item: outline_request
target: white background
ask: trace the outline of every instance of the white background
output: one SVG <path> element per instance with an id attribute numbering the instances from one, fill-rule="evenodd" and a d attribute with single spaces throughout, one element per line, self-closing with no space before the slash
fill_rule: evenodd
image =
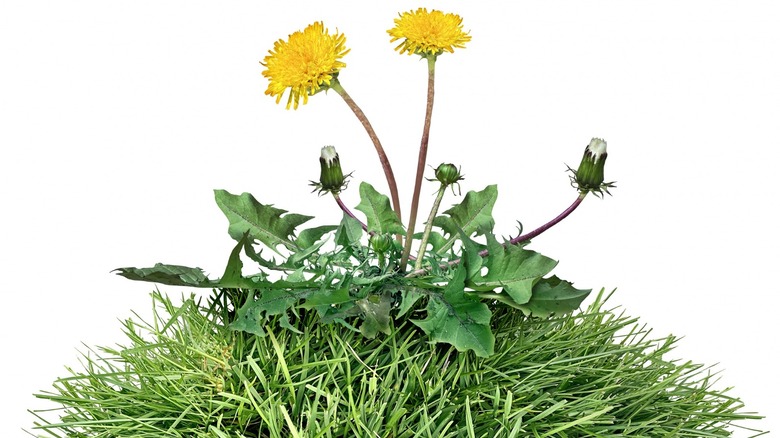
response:
<path id="1" fill-rule="evenodd" d="M 780 7 L 773 1 L 674 1 L 482 2 L 404 1 L 175 2 L 102 0 L 61 2 L 5 1 L 0 8 L 0 270 L 2 279 L 0 437 L 21 436 L 33 419 L 24 409 L 49 406 L 31 397 L 77 362 L 78 347 L 123 341 L 118 320 L 149 311 L 151 284 L 129 282 L 109 272 L 121 266 L 152 266 L 156 261 L 201 267 L 218 277 L 233 243 L 226 234 L 227 222 L 213 202 L 213 188 L 251 192 L 262 202 L 304 214 L 316 214 L 318 223 L 333 223 L 341 216 L 329 199 L 312 196 L 307 181 L 318 177 L 318 150 L 325 144 L 337 145 L 345 169 L 387 191 L 379 164 L 365 132 L 336 93 L 317 95 L 297 111 L 287 111 L 266 95 L 260 62 L 274 42 L 318 19 L 345 34 L 350 48 L 340 80 L 371 119 L 393 162 L 405 206 L 409 200 L 424 108 L 425 62 L 395 53 L 386 33 L 397 13 L 422 6 L 460 13 L 473 38 L 465 50 L 441 56 L 437 65 L 437 91 L 429 157 L 431 165 L 445 161 L 463 165 L 465 190 L 499 184 L 499 199 L 494 212 L 498 234 L 513 235 L 517 219 L 530 229 L 555 216 L 575 199 L 563 163 L 576 166 L 590 137 L 604 137 L 610 145 L 606 179 L 618 181 L 613 197 L 588 199 L 568 220 L 533 241 L 532 248 L 561 261 L 555 272 L 579 287 L 618 289 L 611 302 L 663 334 L 682 335 L 676 356 L 723 369 L 720 385 L 768 418 L 754 426 L 780 430 L 777 365 L 778 255 L 777 193 L 780 134 Z M 349 205 L 358 204 L 356 184 L 342 196 Z M 422 218 L 436 188 L 425 186 Z"/>

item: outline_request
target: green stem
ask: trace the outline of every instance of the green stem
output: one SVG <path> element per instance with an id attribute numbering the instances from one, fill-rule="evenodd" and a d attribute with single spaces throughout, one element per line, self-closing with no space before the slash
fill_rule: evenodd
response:
<path id="1" fill-rule="evenodd" d="M 578 208 L 587 195 L 587 190 L 579 193 L 577 198 L 567 209 L 550 221 L 530 232 L 513 238 L 507 243 L 515 245 L 529 240 L 541 234 L 564 219 Z M 426 274 L 430 268 L 417 268 L 405 276 L 407 277 L 414 277 Z M 439 266 L 443 269 L 455 266 L 460 263 L 462 259 L 458 258 L 445 263 Z M 483 250 L 478 253 L 482 257 L 487 257 L 489 254 L 488 250 Z M 506 246 L 507 242 L 501 245 Z"/>
<path id="2" fill-rule="evenodd" d="M 426 113 L 418 158 L 418 163 L 414 189 L 410 210 L 410 215 L 407 227 L 407 232 L 406 239 L 399 267 L 402 273 L 405 270 L 410 254 L 416 219 L 424 170 L 427 157 L 427 153 L 434 98 L 435 66 L 436 56 L 427 56 L 428 70 L 428 83 Z"/>
<path id="3" fill-rule="evenodd" d="M 387 156 L 372 126 L 363 112 L 360 108 L 349 95 L 337 79 L 333 78 L 331 81 L 330 88 L 337 92 L 343 99 L 359 120 L 367 132 L 377 152 L 387 180 L 395 213 L 401 220 L 401 214 L 400 203 L 397 186 L 393 171 Z"/>
<path id="4" fill-rule="evenodd" d="M 415 265 L 415 270 L 421 269 L 425 252 L 433 224 L 433 221 L 437 213 L 446 189 L 446 184 L 442 184 L 437 194 L 432 208 L 428 218 L 417 255 L 417 259 Z"/>

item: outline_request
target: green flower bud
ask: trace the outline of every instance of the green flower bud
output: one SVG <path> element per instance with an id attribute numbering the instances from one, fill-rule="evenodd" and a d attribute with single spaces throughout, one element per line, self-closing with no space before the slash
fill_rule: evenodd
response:
<path id="1" fill-rule="evenodd" d="M 321 167 L 320 181 L 316 182 L 312 181 L 311 185 L 315 186 L 315 190 L 319 189 L 320 194 L 327 192 L 337 193 L 346 188 L 347 184 L 347 179 L 350 175 L 344 175 L 341 168 L 338 154 L 334 146 L 324 146 L 321 151 L 320 163 Z"/>
<path id="2" fill-rule="evenodd" d="M 384 234 L 376 233 L 371 235 L 369 239 L 369 243 L 372 249 L 377 253 L 383 254 L 391 250 L 393 246 L 393 238 L 388 234 Z"/>
<path id="3" fill-rule="evenodd" d="M 435 170 L 436 179 L 441 183 L 443 187 L 451 186 L 454 194 L 455 185 L 458 185 L 458 189 L 460 190 L 459 181 L 464 179 L 461 174 L 459 169 L 454 164 L 448 163 L 441 163 Z"/>
<path id="4" fill-rule="evenodd" d="M 581 191 L 589 191 L 600 192 L 605 187 L 610 187 L 612 183 L 604 184 L 604 167 L 607 156 L 606 147 L 606 142 L 598 138 L 593 138 L 585 150 L 581 163 L 575 174 L 574 181 Z"/>
<path id="5" fill-rule="evenodd" d="M 453 184 L 457 182 L 462 179 L 460 174 L 460 170 L 453 164 L 449 163 L 442 163 L 435 169 L 435 173 L 436 179 L 445 185 Z"/>

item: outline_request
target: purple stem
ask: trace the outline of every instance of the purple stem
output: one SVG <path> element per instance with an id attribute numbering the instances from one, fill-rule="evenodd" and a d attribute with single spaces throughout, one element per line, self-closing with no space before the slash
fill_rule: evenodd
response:
<path id="1" fill-rule="evenodd" d="M 538 236 L 567 217 L 570 214 L 582 203 L 587 193 L 581 193 L 573 203 L 565 210 L 553 219 L 543 225 L 532 231 L 509 240 L 509 244 L 515 245 L 519 243 L 524 242 Z M 483 257 L 489 254 L 487 250 L 483 250 L 478 254 Z"/>
<path id="2" fill-rule="evenodd" d="M 334 198 L 341 209 L 345 213 L 352 218 L 358 221 L 361 225 L 364 231 L 368 231 L 367 229 L 367 225 L 360 221 L 343 202 L 340 197 L 337 193 L 332 193 Z M 373 234 L 372 232 L 368 234 Z"/>

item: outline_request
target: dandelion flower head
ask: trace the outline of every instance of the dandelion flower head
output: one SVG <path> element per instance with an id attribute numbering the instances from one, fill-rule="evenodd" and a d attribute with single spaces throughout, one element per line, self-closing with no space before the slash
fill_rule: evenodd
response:
<path id="1" fill-rule="evenodd" d="M 394 21 L 396 26 L 387 31 L 392 38 L 389 42 L 394 42 L 398 40 L 403 40 L 395 49 L 402 53 L 412 54 L 416 53 L 423 56 L 430 55 L 436 56 L 445 51 L 453 53 L 455 48 L 464 48 L 466 42 L 471 41 L 471 36 L 462 30 L 462 18 L 456 14 L 446 13 L 436 10 L 429 11 L 425 8 L 420 8 L 415 11 L 411 11 L 400 14 Z"/>
<path id="2" fill-rule="evenodd" d="M 266 68 L 261 74 L 270 81 L 265 94 L 276 97 L 276 103 L 280 102 L 284 93 L 289 89 L 286 108 L 297 108 L 302 97 L 305 105 L 309 96 L 328 88 L 339 71 L 347 65 L 340 60 L 350 51 L 345 46 L 345 36 L 337 32 L 331 35 L 321 22 L 315 22 L 304 29 L 291 34 L 287 40 L 278 40 L 261 63 Z"/>

